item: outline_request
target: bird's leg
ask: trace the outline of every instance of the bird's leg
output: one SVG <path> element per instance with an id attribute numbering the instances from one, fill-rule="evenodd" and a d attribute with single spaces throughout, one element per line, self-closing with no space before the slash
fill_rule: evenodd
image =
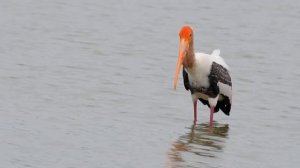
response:
<path id="1" fill-rule="evenodd" d="M 197 120 L 197 99 L 193 102 L 194 104 L 194 124 L 196 124 Z"/>
<path id="2" fill-rule="evenodd" d="M 210 108 L 210 128 L 214 127 L 213 126 L 213 120 L 214 108 L 212 105 Z"/>
<path id="3" fill-rule="evenodd" d="M 213 128 L 213 116 L 215 108 L 216 104 L 217 106 L 217 100 L 218 102 L 219 95 L 218 95 L 214 98 L 208 98 L 208 100 L 210 107 L 210 128 Z"/>

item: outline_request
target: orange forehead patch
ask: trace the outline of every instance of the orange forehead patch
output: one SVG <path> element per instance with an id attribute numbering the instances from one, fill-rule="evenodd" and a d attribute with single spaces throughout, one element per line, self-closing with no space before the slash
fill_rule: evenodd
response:
<path id="1" fill-rule="evenodd" d="M 189 26 L 183 26 L 181 29 L 179 34 L 180 38 L 184 39 L 189 40 L 193 33 L 193 31 L 191 27 Z"/>

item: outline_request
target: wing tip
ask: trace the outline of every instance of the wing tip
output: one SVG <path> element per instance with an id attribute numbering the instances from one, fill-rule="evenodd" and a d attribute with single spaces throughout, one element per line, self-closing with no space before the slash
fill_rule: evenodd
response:
<path id="1" fill-rule="evenodd" d="M 219 56 L 220 54 L 220 49 L 215 49 L 212 53 L 211 55 L 215 56 Z"/>

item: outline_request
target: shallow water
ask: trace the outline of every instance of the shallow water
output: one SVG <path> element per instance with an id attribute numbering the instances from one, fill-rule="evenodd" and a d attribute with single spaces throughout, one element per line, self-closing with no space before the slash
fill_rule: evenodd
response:
<path id="1" fill-rule="evenodd" d="M 0 2 L 1 23 L 0 32 L 0 101 L 0 162 L 3 167 L 99 167 L 103 168 L 126 167 L 226 167 L 299 167 L 300 141 L 299 88 L 300 80 L 299 57 L 300 35 L 299 31 L 300 3 L 296 1 L 253 1 L 249 2 L 235 1 L 226 2 L 210 1 L 138 1 L 114 1 L 76 0 L 71 2 L 27 0 Z M 209 115 L 207 107 L 199 105 L 197 126 L 192 125 L 193 114 L 190 94 L 185 91 L 181 78 L 176 92 L 172 88 L 172 83 L 178 51 L 178 32 L 181 26 L 187 24 L 193 26 L 195 33 L 195 50 L 210 53 L 216 48 L 221 48 L 221 54 L 230 66 L 233 83 L 233 105 L 230 118 L 221 113 L 215 114 L 216 127 L 212 132 L 207 129 Z"/>

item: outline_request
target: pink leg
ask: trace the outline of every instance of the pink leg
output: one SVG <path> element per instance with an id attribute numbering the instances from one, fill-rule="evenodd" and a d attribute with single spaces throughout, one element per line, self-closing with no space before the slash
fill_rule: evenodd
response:
<path id="1" fill-rule="evenodd" d="M 214 108 L 215 107 L 211 106 L 210 111 L 210 128 L 214 127 L 213 126 L 213 120 Z"/>
<path id="2" fill-rule="evenodd" d="M 196 123 L 197 119 L 197 101 L 198 100 L 194 101 L 194 125 Z"/>

